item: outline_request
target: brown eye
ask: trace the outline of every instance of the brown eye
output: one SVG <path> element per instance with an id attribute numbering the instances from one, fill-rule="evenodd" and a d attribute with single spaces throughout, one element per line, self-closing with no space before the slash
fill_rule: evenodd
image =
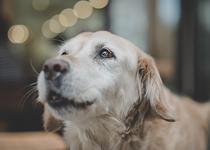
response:
<path id="1" fill-rule="evenodd" d="M 100 56 L 103 58 L 109 58 L 114 57 L 113 53 L 105 49 L 103 49 L 102 51 L 101 49 Z"/>

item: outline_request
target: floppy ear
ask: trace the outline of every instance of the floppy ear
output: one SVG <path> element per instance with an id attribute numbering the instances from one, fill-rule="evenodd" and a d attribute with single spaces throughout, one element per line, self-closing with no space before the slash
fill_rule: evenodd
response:
<path id="1" fill-rule="evenodd" d="M 148 100 L 150 104 L 153 111 L 161 118 L 167 121 L 174 122 L 172 121 L 176 121 L 176 116 L 171 110 L 167 104 L 167 99 L 164 92 L 164 87 L 158 71 L 155 65 L 155 63 L 153 59 L 149 56 L 148 57 L 141 59 L 139 57 L 139 60 L 138 64 L 139 68 L 137 74 L 137 78 L 139 78 L 139 89 L 140 99 L 146 99 L 147 102 Z"/>
<path id="2" fill-rule="evenodd" d="M 58 120 L 52 116 L 50 112 L 45 108 L 43 116 L 44 126 L 45 130 L 49 132 L 55 132 L 61 128 L 63 124 L 62 121 Z"/>

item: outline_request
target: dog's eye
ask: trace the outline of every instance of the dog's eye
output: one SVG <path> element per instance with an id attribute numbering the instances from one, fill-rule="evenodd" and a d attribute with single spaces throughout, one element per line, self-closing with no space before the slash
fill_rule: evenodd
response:
<path id="1" fill-rule="evenodd" d="M 61 55 L 67 55 L 67 52 L 64 51 Z"/>
<path id="2" fill-rule="evenodd" d="M 108 50 L 106 49 L 102 49 L 100 53 L 100 56 L 103 58 L 109 58 L 114 57 L 114 54 Z"/>

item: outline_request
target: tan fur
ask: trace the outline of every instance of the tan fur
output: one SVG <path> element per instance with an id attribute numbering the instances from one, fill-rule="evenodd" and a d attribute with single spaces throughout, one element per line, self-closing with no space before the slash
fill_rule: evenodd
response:
<path id="1" fill-rule="evenodd" d="M 120 37 L 104 31 L 93 33 L 83 33 L 72 39 L 62 48 L 69 53 L 69 56 L 59 56 L 55 59 L 62 59 L 68 62 L 71 66 L 72 72 L 77 72 L 71 75 L 71 81 L 65 80 L 64 84 L 70 85 L 68 87 L 79 90 L 84 87 L 84 83 L 87 87 L 91 83 L 91 88 L 86 89 L 79 93 L 76 93 L 74 98 L 83 97 L 77 100 L 80 102 L 85 98 L 85 100 L 94 98 L 95 102 L 92 106 L 88 106 L 82 110 L 75 110 L 71 107 L 70 111 L 66 110 L 59 114 L 56 110 L 48 106 L 45 94 L 47 90 L 45 84 L 43 72 L 40 75 L 38 83 L 39 95 L 39 100 L 45 105 L 44 122 L 44 127 L 51 132 L 58 130 L 63 125 L 65 126 L 64 131 L 64 139 L 70 150 L 207 150 L 207 142 L 209 122 L 210 107 L 210 103 L 198 103 L 187 97 L 183 97 L 175 95 L 168 90 L 163 84 L 153 59 L 128 41 Z M 94 48 L 99 43 L 96 41 L 107 43 L 114 51 L 116 58 L 113 62 L 107 62 L 103 59 L 103 63 L 96 57 L 92 58 Z M 77 76 L 80 80 L 76 81 L 72 80 L 72 76 Z M 83 87 L 79 86 L 83 77 L 88 79 L 82 81 Z M 75 112 L 72 116 L 70 113 Z M 66 91 L 66 87 L 62 90 Z"/>
<path id="2" fill-rule="evenodd" d="M 46 131 L 50 132 L 54 132 L 58 130 L 62 127 L 62 122 L 60 120 L 54 119 L 56 118 L 52 116 L 48 110 L 49 109 L 45 109 L 43 116 L 44 123 L 44 127 Z"/>

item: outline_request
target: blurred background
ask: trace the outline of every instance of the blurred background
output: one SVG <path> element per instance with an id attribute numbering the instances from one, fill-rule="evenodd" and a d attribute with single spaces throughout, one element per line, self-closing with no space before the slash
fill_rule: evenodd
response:
<path id="1" fill-rule="evenodd" d="M 123 37 L 129 40 L 142 50 L 154 57 L 155 59 L 163 81 L 167 87 L 177 94 L 187 95 L 201 102 L 209 100 L 210 96 L 210 0 L 191 0 L 190 2 L 186 0 L 114 0 L 91 0 L 87 1 L 69 0 L 0 0 L 0 131 L 10 131 L 14 132 L 21 131 L 38 131 L 43 130 L 41 117 L 43 110 L 42 106 L 36 102 L 37 92 L 35 87 L 38 74 L 45 60 L 56 55 L 61 44 L 67 39 L 71 38 L 84 31 L 89 31 L 106 30 Z"/>

